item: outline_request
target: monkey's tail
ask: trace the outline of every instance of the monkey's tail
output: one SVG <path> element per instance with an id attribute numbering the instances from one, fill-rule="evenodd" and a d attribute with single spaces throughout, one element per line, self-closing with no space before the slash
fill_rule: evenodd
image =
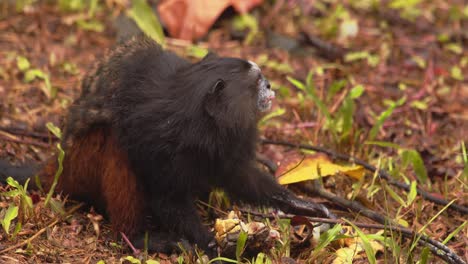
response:
<path id="1" fill-rule="evenodd" d="M 35 164 L 27 164 L 16 166 L 4 160 L 0 160 L 0 182 L 2 183 L 6 183 L 7 177 L 11 177 L 17 181 L 22 185 L 30 178 L 32 178 L 38 171 L 39 173 L 39 166 Z"/>

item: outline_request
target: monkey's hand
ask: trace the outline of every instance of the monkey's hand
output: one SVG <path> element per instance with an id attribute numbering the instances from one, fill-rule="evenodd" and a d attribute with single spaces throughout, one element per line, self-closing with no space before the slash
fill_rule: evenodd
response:
<path id="1" fill-rule="evenodd" d="M 284 189 L 282 193 L 276 194 L 271 197 L 278 205 L 280 209 L 286 212 L 308 216 L 319 216 L 327 218 L 336 219 L 337 217 L 327 209 L 324 205 L 305 200 L 298 197 L 294 194 L 288 190 Z"/>
<path id="2" fill-rule="evenodd" d="M 272 206 L 280 209 L 285 212 L 317 217 L 336 218 L 325 206 L 317 204 L 313 202 L 298 198 L 296 195 L 276 182 L 276 180 L 270 175 L 253 166 L 247 168 L 235 177 L 232 177 L 238 181 L 236 182 L 230 182 L 224 185 L 228 188 L 228 193 L 232 194 L 238 200 L 256 205 L 261 205 Z"/>

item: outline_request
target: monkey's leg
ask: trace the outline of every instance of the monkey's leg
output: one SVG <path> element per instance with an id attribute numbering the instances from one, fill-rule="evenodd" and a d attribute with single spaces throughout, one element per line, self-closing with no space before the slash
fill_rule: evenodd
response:
<path id="1" fill-rule="evenodd" d="M 180 253 L 182 248 L 187 251 L 192 251 L 193 249 L 192 245 L 190 244 L 188 240 L 182 238 L 178 235 L 172 232 L 162 231 L 153 231 L 148 233 L 148 235 L 146 243 L 148 251 L 153 252 L 158 252 L 168 254 L 176 253 Z M 138 235 L 132 240 L 133 244 L 136 248 L 143 249 L 145 246 L 145 234 L 143 233 Z"/>
<path id="2" fill-rule="evenodd" d="M 146 202 L 145 196 L 139 182 L 130 168 L 128 160 L 125 153 L 121 150 L 115 142 L 111 134 L 107 139 L 103 147 L 102 156 L 102 179 L 101 186 L 106 209 L 114 230 L 123 232 L 131 237 L 144 229 Z"/>
<path id="3" fill-rule="evenodd" d="M 201 249 L 205 251 L 208 256 L 213 257 L 214 255 L 213 249 L 209 248 L 209 243 L 213 240 L 213 236 L 203 224 L 199 216 L 196 208 L 194 204 L 194 198 L 190 197 L 184 197 L 184 194 L 163 197 L 157 196 L 153 197 L 151 204 L 153 215 L 157 230 L 163 230 L 172 232 L 178 235 L 178 240 L 185 239 L 192 243 L 197 245 Z"/>
<path id="4" fill-rule="evenodd" d="M 277 207 L 286 212 L 297 214 L 301 214 L 334 218 L 334 217 L 325 206 L 321 205 L 298 198 L 295 194 L 278 184 L 273 177 L 253 166 L 243 170 L 239 175 L 231 178 L 236 179 L 236 183 L 227 184 L 228 192 L 234 196 L 234 198 L 249 203 L 257 205 L 264 205 Z"/>

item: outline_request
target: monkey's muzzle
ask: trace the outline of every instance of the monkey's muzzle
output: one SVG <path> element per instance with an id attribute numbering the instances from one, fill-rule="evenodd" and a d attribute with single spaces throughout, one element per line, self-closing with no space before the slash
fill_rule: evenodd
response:
<path id="1" fill-rule="evenodd" d="M 275 97 L 275 93 L 272 89 L 271 91 L 271 86 L 268 80 L 263 76 L 259 79 L 258 84 L 258 90 L 259 88 L 258 99 L 257 104 L 259 111 L 263 112 L 267 111 L 271 108 L 272 102 L 272 101 Z"/>

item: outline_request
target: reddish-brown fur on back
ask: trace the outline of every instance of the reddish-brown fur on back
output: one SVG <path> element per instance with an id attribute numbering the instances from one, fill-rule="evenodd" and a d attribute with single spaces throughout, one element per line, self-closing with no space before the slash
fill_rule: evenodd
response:
<path id="1" fill-rule="evenodd" d="M 121 231 L 128 235 L 132 235 L 143 228 L 145 200 L 138 186 L 137 179 L 129 168 L 126 154 L 119 148 L 115 138 L 109 130 L 100 128 L 92 131 L 81 137 L 77 137 L 67 149 L 63 163 L 64 169 L 55 191 L 64 193 L 75 199 L 86 201 L 99 209 L 105 209 L 115 231 Z M 51 186 L 57 166 L 57 161 L 55 156 L 44 168 L 40 176 L 46 191 Z"/>

